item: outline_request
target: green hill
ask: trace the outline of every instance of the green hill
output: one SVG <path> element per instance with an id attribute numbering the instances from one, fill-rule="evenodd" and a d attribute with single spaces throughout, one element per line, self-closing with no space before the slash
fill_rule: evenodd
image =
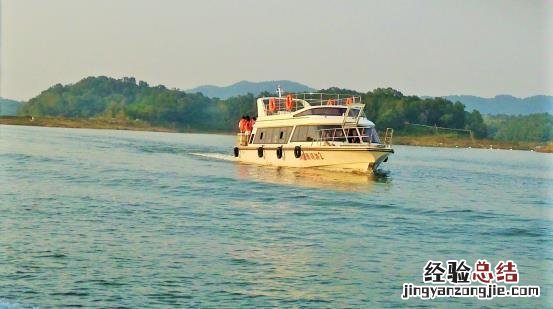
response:
<path id="1" fill-rule="evenodd" d="M 19 115 L 66 117 L 73 118 L 94 118 L 128 120 L 140 120 L 154 126 L 182 130 L 235 132 L 238 119 L 243 115 L 256 116 L 255 96 L 251 94 L 234 96 L 226 99 L 211 98 L 199 93 L 186 92 L 176 89 L 169 89 L 162 85 L 151 86 L 144 82 L 131 77 L 117 79 L 102 76 L 98 77 L 88 77 L 74 84 L 65 85 L 57 84 L 31 99 L 20 108 Z M 434 126 L 441 127 L 472 130 L 476 137 L 499 138 L 509 140 L 520 140 L 545 141 L 551 139 L 551 115 L 544 115 L 528 118 L 515 117 L 504 120 L 491 117 L 486 118 L 493 130 L 489 129 L 482 116 L 478 111 L 466 112 L 464 104 L 452 102 L 443 98 L 422 98 L 415 96 L 406 96 L 392 88 L 380 88 L 364 93 L 346 89 L 331 88 L 318 91 L 330 93 L 347 93 L 361 96 L 365 106 L 365 114 L 382 130 L 389 127 L 404 135 L 422 135 L 435 134 Z M 423 126 L 413 126 L 413 123 L 433 127 L 428 129 Z"/>
<path id="2" fill-rule="evenodd" d="M 0 116 L 13 116 L 17 114 L 17 111 L 21 105 L 21 102 L 20 102 L 13 100 L 2 98 L 0 98 Z"/>
<path id="3" fill-rule="evenodd" d="M 241 81 L 228 86 L 222 86 L 206 85 L 187 90 L 187 92 L 199 92 L 208 97 L 226 99 L 233 96 L 244 95 L 250 93 L 256 96 L 263 92 L 275 93 L 279 84 L 283 90 L 287 92 L 310 92 L 316 90 L 308 86 L 295 82 L 287 80 L 277 80 L 275 81 L 252 82 L 246 81 Z"/>
<path id="4" fill-rule="evenodd" d="M 57 84 L 44 91 L 24 104 L 20 110 L 18 115 L 47 116 L 58 116 L 74 118 L 88 118 L 95 117 L 138 120 L 146 121 L 154 125 L 163 126 L 185 130 L 194 130 L 227 131 L 234 128 L 238 119 L 244 114 L 254 114 L 255 108 L 253 95 L 237 96 L 224 101 L 209 98 L 199 93 L 190 93 L 175 89 L 169 89 L 162 85 L 152 86 L 143 81 L 137 81 L 132 76 L 118 79 L 102 76 L 85 78 L 74 84 L 65 85 Z"/>
<path id="5" fill-rule="evenodd" d="M 462 95 L 454 95 L 450 96 L 443 97 L 453 102 L 459 101 L 465 105 L 467 110 L 478 110 L 483 114 L 496 115 L 500 114 L 509 115 L 526 115 L 540 113 L 548 113 L 553 115 L 553 96 L 540 95 L 523 98 L 519 98 L 508 95 L 498 95 L 492 98 L 485 98 L 476 96 Z"/>
<path id="6" fill-rule="evenodd" d="M 529 141 L 549 141 L 553 140 L 553 115 L 545 113 L 540 114 L 522 115 L 518 116 L 506 115 L 485 116 L 485 121 L 489 131 L 489 135 L 499 140 L 514 141 L 526 140 Z"/>
<path id="7" fill-rule="evenodd" d="M 95 117 L 129 119 L 139 119 L 158 126 L 167 126 L 180 129 L 233 131 L 239 118 L 244 114 L 256 115 L 255 98 L 253 94 L 234 96 L 224 100 L 207 97 L 200 93 L 193 93 L 167 88 L 161 85 L 151 86 L 142 81 L 137 82 L 133 77 L 118 79 L 101 76 L 86 78 L 74 84 L 66 85 L 57 84 L 31 99 L 20 110 L 20 115 L 77 117 L 86 118 Z M 474 130 L 477 136 L 483 136 L 487 133 L 479 112 L 465 113 L 463 104 L 451 102 L 441 98 L 422 99 L 415 96 L 405 96 L 400 92 L 390 88 L 361 93 L 346 89 L 330 88 L 320 91 L 334 93 L 348 93 L 362 96 L 366 106 L 365 111 L 368 117 L 377 123 L 382 128 L 390 127 L 406 132 L 412 129 L 405 123 L 413 123 Z"/>

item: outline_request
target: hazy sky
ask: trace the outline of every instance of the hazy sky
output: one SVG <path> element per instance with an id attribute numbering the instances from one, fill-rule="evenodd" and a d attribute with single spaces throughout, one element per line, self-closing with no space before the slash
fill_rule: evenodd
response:
<path id="1" fill-rule="evenodd" d="M 204 84 L 226 85 L 242 80 L 254 81 L 288 79 L 304 83 L 316 88 L 336 86 L 366 91 L 379 87 L 393 87 L 408 94 L 433 95 L 466 94 L 489 96 L 504 93 L 522 96 L 553 93 L 553 1 L 285 1 L 234 1 L 103 0 L 1 0 L 1 96 L 9 98 L 27 100 L 55 83 L 73 83 L 89 75 L 132 76 L 150 83 L 185 89 Z"/>

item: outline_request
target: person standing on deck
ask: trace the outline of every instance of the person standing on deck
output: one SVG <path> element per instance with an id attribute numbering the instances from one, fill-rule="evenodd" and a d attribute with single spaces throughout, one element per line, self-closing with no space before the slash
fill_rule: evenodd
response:
<path id="1" fill-rule="evenodd" d="M 249 138 L 250 135 L 253 127 L 252 125 L 252 121 L 250 119 L 249 114 L 245 119 L 244 125 L 246 136 Z"/>
<path id="2" fill-rule="evenodd" d="M 249 141 L 252 134 L 253 125 L 252 122 L 253 120 L 250 119 L 250 116 L 246 116 L 246 120 L 244 123 L 244 127 L 246 131 L 246 141 Z"/>
<path id="3" fill-rule="evenodd" d="M 244 116 L 242 116 L 241 120 L 240 120 L 238 125 L 239 131 L 240 133 L 244 133 L 245 131 L 245 127 L 246 117 Z"/>

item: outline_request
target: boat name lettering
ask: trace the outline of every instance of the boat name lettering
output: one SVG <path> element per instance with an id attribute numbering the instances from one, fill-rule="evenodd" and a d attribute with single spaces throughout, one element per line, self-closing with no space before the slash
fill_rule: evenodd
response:
<path id="1" fill-rule="evenodd" d="M 315 153 L 309 152 L 303 152 L 301 155 L 300 159 L 303 160 L 324 160 L 324 158 L 320 152 Z"/>

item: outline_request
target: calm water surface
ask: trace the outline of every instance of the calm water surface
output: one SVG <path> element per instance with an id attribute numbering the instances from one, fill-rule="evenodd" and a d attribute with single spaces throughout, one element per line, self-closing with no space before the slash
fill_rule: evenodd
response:
<path id="1" fill-rule="evenodd" d="M 107 307 L 235 307 L 239 306 L 324 307 L 471 306 L 552 307 L 553 231 L 553 155 L 519 151 L 396 147 L 396 152 L 383 167 L 389 176 L 373 178 L 350 174 L 341 175 L 305 170 L 267 168 L 236 164 L 229 155 L 234 141 L 234 136 L 4 126 L 0 128 L 0 307 L 62 307 L 66 306 Z M 542 296 L 537 299 L 495 299 L 491 301 L 472 299 L 434 300 L 400 300 L 403 282 L 422 284 L 422 269 L 428 260 L 466 259 L 472 266 L 478 258 L 485 258 L 494 265 L 500 260 L 512 259 L 518 264 L 521 284 L 542 286 Z"/>

